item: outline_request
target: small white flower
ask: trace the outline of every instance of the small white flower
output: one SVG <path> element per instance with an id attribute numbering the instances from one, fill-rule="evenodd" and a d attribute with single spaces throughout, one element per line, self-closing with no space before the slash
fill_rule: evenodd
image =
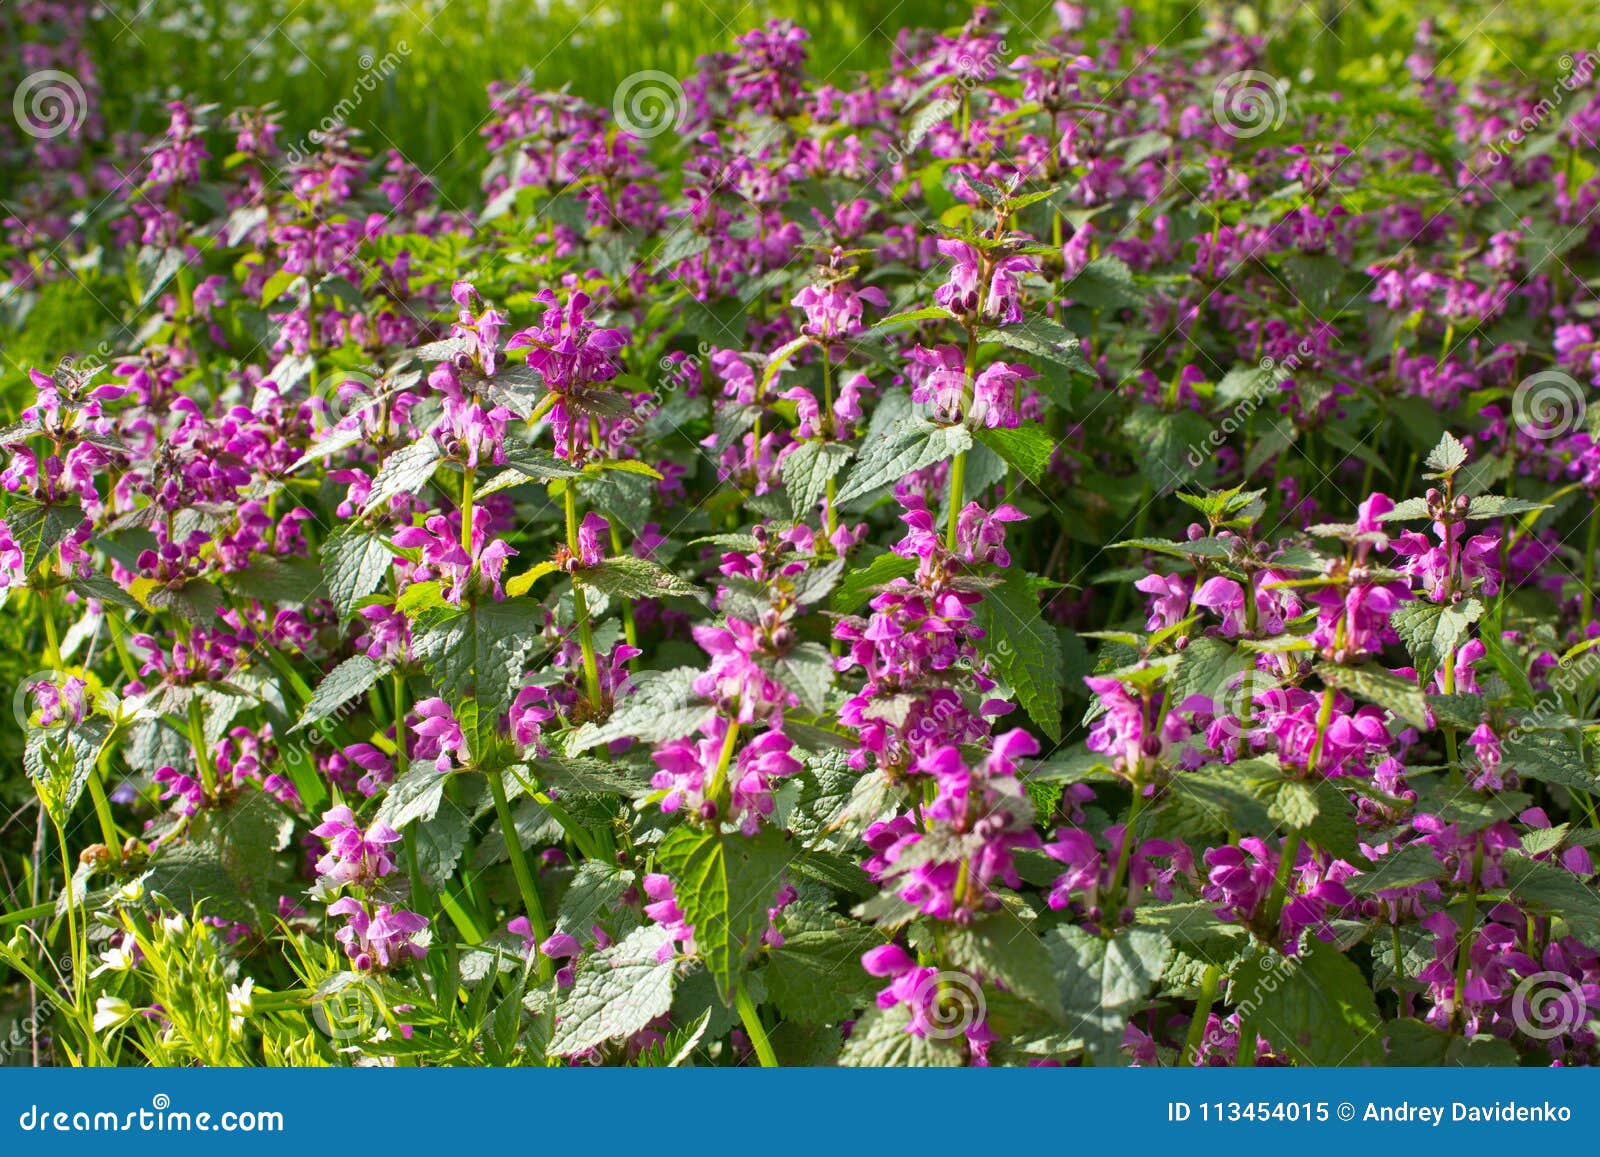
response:
<path id="1" fill-rule="evenodd" d="M 89 974 L 91 978 L 96 977 L 106 972 L 122 972 L 131 971 L 135 966 L 136 961 L 133 953 L 123 947 L 114 947 L 100 954 L 101 964 Z"/>
<path id="2" fill-rule="evenodd" d="M 118 898 L 123 901 L 131 903 L 141 900 L 144 894 L 144 888 L 142 880 L 133 880 L 121 886 L 118 892 Z"/>
<path id="3" fill-rule="evenodd" d="M 96 1010 L 93 1017 L 92 1026 L 95 1032 L 103 1032 L 117 1027 L 129 1021 L 136 1015 L 136 1011 L 128 1001 L 120 997 L 102 996 L 96 1000 Z"/>
<path id="4" fill-rule="evenodd" d="M 180 936 L 185 933 L 187 926 L 187 918 L 181 911 L 161 920 L 162 927 L 169 935 Z"/>
<path id="5" fill-rule="evenodd" d="M 244 1020 L 253 1014 L 253 994 L 254 978 L 247 977 L 242 983 L 236 983 L 230 987 L 228 995 L 229 1010 L 232 1018 L 231 1022 L 233 1030 L 238 1030 L 243 1026 Z"/>

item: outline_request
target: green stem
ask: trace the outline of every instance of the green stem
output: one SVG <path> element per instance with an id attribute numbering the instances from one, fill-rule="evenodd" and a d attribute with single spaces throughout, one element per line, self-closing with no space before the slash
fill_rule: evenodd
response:
<path id="1" fill-rule="evenodd" d="M 1480 878 L 1483 858 L 1483 841 L 1480 833 L 1475 842 L 1472 869 L 1472 876 L 1468 891 L 1466 909 L 1463 918 L 1461 939 L 1458 948 L 1458 958 L 1455 982 L 1455 994 L 1452 1020 L 1457 1025 L 1465 1023 L 1465 990 L 1470 963 L 1470 955 L 1475 929 Z"/>
<path id="2" fill-rule="evenodd" d="M 488 773 L 493 802 L 503 839 L 536 943 L 542 944 L 549 934 L 543 906 L 519 836 L 505 791 L 502 774 L 498 769 Z M 551 961 L 540 952 L 536 958 L 537 976 L 542 981 L 548 981 L 552 974 Z"/>
<path id="3" fill-rule="evenodd" d="M 949 477 L 949 510 L 947 523 L 946 548 L 952 552 L 956 549 L 958 536 L 958 522 L 965 488 L 966 454 L 964 451 L 957 454 L 953 460 Z"/>
<path id="4" fill-rule="evenodd" d="M 1211 1008 L 1218 992 L 1220 980 L 1220 968 L 1215 964 L 1206 966 L 1202 976 L 1200 994 L 1179 1060 L 1179 1067 L 1187 1067 L 1192 1065 L 1202 1043 Z"/>
<path id="5" fill-rule="evenodd" d="M 949 506 L 946 537 L 946 548 L 953 552 L 956 548 L 959 516 L 965 494 L 966 452 L 962 451 L 953 458 L 949 479 Z M 972 406 L 976 373 L 977 343 L 976 322 L 969 329 L 964 371 L 961 417 L 964 422 Z M 983 305 L 983 294 L 980 286 L 977 313 L 981 317 Z"/>
<path id="6" fill-rule="evenodd" d="M 822 347 L 822 370 L 824 394 L 824 418 L 823 435 L 830 440 L 836 437 L 833 403 L 831 367 L 826 343 Z M 831 545 L 837 529 L 836 496 L 836 480 L 830 472 L 825 484 L 826 510 L 824 527 L 826 540 Z"/>
<path id="7" fill-rule="evenodd" d="M 777 1058 L 755 1006 L 742 979 L 735 990 L 735 1004 L 745 1031 L 749 1036 L 762 1067 L 773 1068 L 779 1067 Z"/>
<path id="8" fill-rule="evenodd" d="M 1142 768 L 1136 768 L 1134 777 L 1130 782 L 1132 793 L 1115 871 L 1107 896 L 1110 901 L 1118 906 L 1117 912 L 1107 912 L 1108 927 L 1114 927 L 1123 902 L 1122 890 L 1131 858 L 1135 823 L 1142 810 L 1144 802 L 1142 788 L 1137 772 Z"/>
<path id="9" fill-rule="evenodd" d="M 1301 841 L 1300 833 L 1294 830 L 1285 837 L 1280 854 L 1280 860 L 1266 908 L 1266 927 L 1276 940 L 1276 931 L 1279 926 L 1282 909 L 1286 900 L 1289 878 L 1292 872 Z"/>
<path id="10" fill-rule="evenodd" d="M 622 602 L 622 612 L 625 640 L 629 646 L 637 648 L 637 631 L 632 600 Z M 621 556 L 623 549 L 620 532 L 616 525 L 611 525 L 610 532 L 613 554 Z M 635 669 L 636 659 L 630 659 L 627 664 L 630 670 Z"/>
<path id="11" fill-rule="evenodd" d="M 39 597 L 46 640 L 45 665 L 52 669 L 59 669 L 62 664 L 57 631 L 49 594 L 41 590 Z"/>
<path id="12" fill-rule="evenodd" d="M 111 812 L 109 801 L 102 782 L 104 771 L 103 765 L 98 767 L 88 778 L 88 788 L 101 831 L 103 840 L 115 865 L 120 866 L 122 859 L 122 843 Z"/>
<path id="13" fill-rule="evenodd" d="M 195 763 L 208 799 L 215 801 L 218 793 L 218 785 L 204 731 L 204 720 L 200 701 L 196 698 L 192 698 L 189 703 L 187 712 L 188 736 L 194 753 Z"/>
<path id="14" fill-rule="evenodd" d="M 580 585 L 573 582 L 574 614 L 579 636 L 586 690 L 592 711 L 598 713 L 602 707 L 601 687 L 586 598 Z M 575 558 L 580 556 L 578 537 L 577 494 L 572 478 L 564 481 L 564 503 L 568 548 Z"/>
<path id="15" fill-rule="evenodd" d="M 1594 601 L 1593 591 L 1596 553 L 1600 548 L 1600 518 L 1591 513 L 1589 521 L 1585 556 L 1584 579 L 1582 595 L 1582 616 L 1581 625 L 1585 626 L 1591 621 Z"/>
<path id="16" fill-rule="evenodd" d="M 728 808 L 724 799 L 729 771 L 741 726 L 737 720 L 730 720 L 716 770 L 705 798 L 717 804 L 719 820 L 726 815 Z"/>

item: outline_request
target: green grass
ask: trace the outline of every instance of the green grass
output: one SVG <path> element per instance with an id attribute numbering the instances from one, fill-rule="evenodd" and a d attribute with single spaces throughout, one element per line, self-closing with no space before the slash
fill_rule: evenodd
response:
<path id="1" fill-rule="evenodd" d="M 147 14 L 129 26 L 113 15 L 97 24 L 108 123 L 122 127 L 159 128 L 162 101 L 182 94 L 227 107 L 276 101 L 286 113 L 285 144 L 299 141 L 343 100 L 355 105 L 346 119 L 379 148 L 394 145 L 438 177 L 453 200 L 471 195 L 483 157 L 475 137 L 487 110 L 485 84 L 530 73 L 541 87 L 567 87 L 605 106 L 630 73 L 653 68 L 686 77 L 700 54 L 729 47 L 735 36 L 773 16 L 794 18 L 810 29 L 812 72 L 845 88 L 859 71 L 881 66 L 899 28 L 958 25 L 971 9 L 959 0 L 668 0 L 663 3 L 544 0 L 148 0 Z M 1555 82 L 1557 55 L 1579 47 L 1600 48 L 1600 0 L 1521 0 L 1491 4 L 1440 0 L 1318 0 L 1250 5 L 1143 0 L 1134 4 L 1142 39 L 1171 44 L 1197 35 L 1225 8 L 1267 37 L 1269 61 L 1278 74 L 1303 84 L 1331 85 L 1338 80 L 1379 81 L 1401 68 L 1420 17 L 1436 17 L 1444 44 L 1445 72 L 1459 78 L 1488 73 L 1546 88 Z M 1049 0 L 1008 0 L 993 7 L 1013 31 L 1010 46 L 1019 52 L 1029 29 L 1055 26 Z M 1112 20 L 1113 5 L 1096 1 L 1097 21 Z"/>

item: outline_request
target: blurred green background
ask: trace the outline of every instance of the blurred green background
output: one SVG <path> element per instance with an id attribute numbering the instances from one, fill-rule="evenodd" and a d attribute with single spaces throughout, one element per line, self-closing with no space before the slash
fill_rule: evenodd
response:
<path id="1" fill-rule="evenodd" d="M 301 138 L 343 100 L 360 101 L 346 120 L 366 132 L 375 148 L 394 145 L 439 178 L 452 199 L 470 196 L 482 158 L 474 136 L 487 111 L 485 84 L 530 73 L 540 86 L 570 88 L 599 103 L 609 104 L 619 82 L 634 71 L 657 68 L 684 77 L 701 54 L 727 48 L 735 36 L 775 16 L 796 19 L 810 30 L 812 73 L 845 87 L 856 72 L 883 65 L 899 28 L 956 26 L 968 17 L 972 5 L 948 0 L 784 0 L 749 4 L 733 0 L 671 0 L 661 3 L 554 0 L 108 0 L 106 16 L 95 23 L 108 125 L 158 128 L 162 101 L 181 94 L 228 106 L 277 101 L 286 112 L 285 144 Z M 1208 22 L 1227 21 L 1263 34 L 1273 69 L 1303 85 L 1383 84 L 1401 71 L 1420 19 L 1435 20 L 1445 73 L 1459 79 L 1490 74 L 1521 84 L 1553 83 L 1559 55 L 1581 48 L 1600 49 L 1600 0 L 1527 0 L 1469 3 L 1440 0 L 1322 0 L 1258 3 L 1134 0 L 1135 24 L 1145 42 L 1171 45 L 1203 34 Z M 1058 26 L 1050 0 L 1013 0 L 991 5 L 1018 50 L 1031 31 Z M 1088 3 L 1090 33 L 1111 27 L 1119 4 Z"/>

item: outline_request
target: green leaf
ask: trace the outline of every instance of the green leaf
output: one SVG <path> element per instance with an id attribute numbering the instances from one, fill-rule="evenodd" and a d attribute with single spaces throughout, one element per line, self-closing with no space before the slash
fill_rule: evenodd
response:
<path id="1" fill-rule="evenodd" d="M 1286 957 L 1273 950 L 1258 950 L 1233 974 L 1227 998 L 1240 1015 L 1242 1041 L 1253 1041 L 1258 1033 L 1283 1050 L 1298 1064 L 1337 1066 L 1370 1063 L 1377 1061 L 1381 1018 L 1368 981 L 1357 964 L 1334 947 L 1310 938 L 1300 957 Z"/>
<path id="2" fill-rule="evenodd" d="M 1022 322 L 999 327 L 985 327 L 979 331 L 980 341 L 995 342 L 1093 377 L 1094 371 L 1080 352 L 1081 344 L 1078 338 L 1059 324 L 1042 316 L 1035 315 L 1025 318 Z"/>
<path id="3" fill-rule="evenodd" d="M 438 771 L 430 761 L 415 761 L 391 784 L 383 797 L 374 818 L 397 830 L 415 821 L 427 822 L 437 813 L 444 799 L 444 789 L 447 775 Z"/>
<path id="4" fill-rule="evenodd" d="M 1516 1049 L 1508 1042 L 1486 1033 L 1467 1038 L 1455 1033 L 1442 1031 L 1416 1019 L 1400 1019 L 1384 1024 L 1382 1034 L 1386 1039 L 1388 1064 L 1402 1067 L 1511 1067 L 1520 1063 Z"/>
<path id="5" fill-rule="evenodd" d="M 1402 604 L 1391 617 L 1391 624 L 1412 656 L 1420 685 L 1426 685 L 1434 674 L 1467 639 L 1470 625 L 1481 617 L 1483 606 L 1477 599 L 1469 599 L 1456 606 L 1447 606 L 1417 599 Z"/>
<path id="6" fill-rule="evenodd" d="M 46 505 L 30 500 L 13 502 L 4 512 L 4 520 L 10 530 L 12 538 L 22 555 L 22 571 L 24 576 L 31 576 L 41 561 L 82 525 L 85 514 L 77 503 L 55 503 Z"/>
<path id="7" fill-rule="evenodd" d="M 1550 508 L 1549 504 L 1528 500 L 1499 495 L 1480 495 L 1472 498 L 1467 517 L 1474 519 L 1486 519 L 1516 515 Z"/>
<path id="8" fill-rule="evenodd" d="M 1137 928 L 1120 929 L 1113 937 L 1103 937 L 1071 924 L 1052 928 L 1044 937 L 1059 978 L 1060 1002 L 1068 1029 L 1087 1040 L 1099 1065 L 1119 1065 L 1121 1039 L 1131 1016 L 1137 1012 L 1161 977 L 1172 944 L 1159 932 Z"/>
<path id="9" fill-rule="evenodd" d="M 324 587 L 324 578 L 316 563 L 306 558 L 282 558 L 269 555 L 258 555 L 251 559 L 249 567 L 228 574 L 229 587 L 236 595 L 256 600 L 268 607 L 300 607 L 320 596 Z"/>
<path id="10" fill-rule="evenodd" d="M 853 469 L 837 496 L 837 502 L 841 505 L 895 483 L 909 474 L 966 451 L 972 446 L 972 436 L 963 426 L 938 426 L 915 415 L 908 415 L 884 430 L 868 433 L 863 442 Z"/>
<path id="11" fill-rule="evenodd" d="M 85 789 L 112 728 L 111 721 L 95 714 L 65 729 L 30 729 L 23 755 L 24 769 L 49 814 L 57 825 L 65 827 L 69 816 Z"/>
<path id="12" fill-rule="evenodd" d="M 985 636 L 978 642 L 979 650 L 1010 687 L 1035 723 L 1053 740 L 1061 740 L 1060 719 L 1062 701 L 1060 640 L 1054 629 L 1043 620 L 1033 579 L 1016 566 L 1003 572 L 1001 584 L 988 590 L 976 613 Z"/>
<path id="13" fill-rule="evenodd" d="M 765 394 L 767 389 L 789 360 L 803 349 L 813 344 L 816 340 L 809 336 L 803 335 L 789 341 L 775 350 L 769 355 L 761 377 L 759 394 Z"/>
<path id="14" fill-rule="evenodd" d="M 781 476 L 789 495 L 792 513 L 796 519 L 805 519 L 812 515 L 826 490 L 827 482 L 838 474 L 854 451 L 847 445 L 818 439 L 801 443 L 784 458 L 781 467 Z"/>
<path id="15" fill-rule="evenodd" d="M 387 509 L 391 499 L 400 495 L 418 493 L 431 478 L 443 455 L 441 448 L 431 436 L 426 435 L 417 441 L 406 445 L 388 455 L 374 480 L 368 499 L 362 510 L 363 515 Z"/>
<path id="16" fill-rule="evenodd" d="M 686 596 L 705 601 L 705 592 L 673 571 L 653 561 L 629 555 L 620 555 L 603 560 L 594 566 L 580 567 L 573 572 L 575 581 L 591 587 L 607 595 L 626 599 Z"/>
<path id="17" fill-rule="evenodd" d="M 659 952 L 673 943 L 666 931 L 657 924 L 638 927 L 619 943 L 581 958 L 572 986 L 563 993 L 558 1006 L 556 1031 L 547 1050 L 553 1056 L 567 1056 L 588 1051 L 608 1041 L 628 1038 L 671 1009 L 674 969 L 672 958 L 657 960 Z"/>
<path id="18" fill-rule="evenodd" d="M 1322 318 L 1332 306 L 1344 304 L 1339 299 L 1339 289 L 1345 269 L 1344 263 L 1327 254 L 1309 254 L 1296 252 L 1290 254 L 1282 263 L 1282 271 L 1297 300 L 1315 317 Z"/>
<path id="19" fill-rule="evenodd" d="M 830 609 L 837 614 L 851 614 L 871 599 L 878 588 L 897 578 L 912 576 L 918 567 L 916 559 L 903 557 L 892 552 L 885 552 L 872 559 L 867 565 L 849 571 L 832 594 Z"/>
<path id="20" fill-rule="evenodd" d="M 861 338 L 872 338 L 882 334 L 916 326 L 926 321 L 939 320 L 951 320 L 953 316 L 949 311 L 939 306 L 931 306 L 899 312 L 882 319 L 861 334 Z"/>
<path id="21" fill-rule="evenodd" d="M 681 825 L 674 829 L 663 842 L 657 859 L 662 869 L 673 879 L 676 901 L 694 930 L 698 950 L 725 1001 L 730 999 L 748 953 L 757 947 L 768 926 L 768 911 L 790 857 L 781 834 L 767 828 L 752 838 Z"/>
<path id="22" fill-rule="evenodd" d="M 445 612 L 429 612 L 414 630 L 413 652 L 437 685 L 442 696 L 451 704 L 468 736 L 474 756 L 481 755 L 497 731 L 500 717 L 508 712 L 534 654 L 545 647 L 542 636 L 545 620 L 544 609 L 539 603 L 526 599 L 511 599 L 501 602 L 484 602 Z M 462 719 L 461 706 L 468 698 L 477 703 L 476 720 Z"/>
<path id="23" fill-rule="evenodd" d="M 943 97 L 932 101 L 920 108 L 912 118 L 907 127 L 903 151 L 908 154 L 913 153 L 932 129 L 958 112 L 961 106 L 959 101 L 949 97 Z"/>
<path id="24" fill-rule="evenodd" d="M 1506 766 L 1514 768 L 1520 776 L 1560 785 L 1565 788 L 1592 793 L 1600 790 L 1600 782 L 1586 767 L 1581 749 L 1568 734 L 1517 730 L 1505 741 L 1502 752 Z"/>
<path id="25" fill-rule="evenodd" d="M 1412 680 L 1394 675 L 1374 663 L 1346 666 L 1327 662 L 1318 664 L 1316 671 L 1325 684 L 1384 707 L 1405 723 L 1422 730 L 1428 730 L 1427 707 L 1421 688 Z"/>
<path id="26" fill-rule="evenodd" d="M 1305 784 L 1294 781 L 1284 781 L 1274 794 L 1268 809 L 1268 816 L 1274 823 L 1291 830 L 1309 829 L 1321 813 L 1316 791 Z"/>
<path id="27" fill-rule="evenodd" d="M 542 481 L 579 477 L 584 473 L 583 469 L 558 458 L 546 451 L 529 446 L 508 443 L 505 449 L 506 465 L 531 479 Z"/>
<path id="28" fill-rule="evenodd" d="M 829 1024 L 844 1020 L 869 1000 L 876 985 L 860 966 L 861 956 L 882 941 L 869 927 L 849 921 L 817 919 L 811 927 L 785 928 L 783 946 L 772 949 L 764 976 L 772 1000 L 785 1019 L 808 1024 Z"/>
<path id="29" fill-rule="evenodd" d="M 1049 468 L 1056 444 L 1046 430 L 1034 423 L 1013 429 L 997 429 L 981 428 L 974 432 L 977 441 L 990 448 L 1010 466 L 1036 485 L 1041 484 Z"/>
<path id="30" fill-rule="evenodd" d="M 1092 308 L 1113 309 L 1125 307 L 1137 308 L 1143 304 L 1145 297 L 1135 283 L 1131 269 L 1122 259 L 1112 256 L 1104 256 L 1091 261 L 1071 280 L 1062 287 L 1061 295 L 1079 304 Z"/>
<path id="31" fill-rule="evenodd" d="M 592 940 L 592 926 L 603 912 L 614 905 L 634 883 L 637 877 L 633 871 L 599 861 L 585 861 L 578 869 L 572 882 L 562 898 L 556 924 L 556 931 L 568 934 L 584 942 Z"/>
<path id="32" fill-rule="evenodd" d="M 1427 467 L 1441 475 L 1452 474 L 1466 462 L 1468 455 L 1467 447 L 1447 429 L 1442 435 L 1438 445 L 1430 453 L 1425 463 Z"/>
<path id="33" fill-rule="evenodd" d="M 1139 406 L 1128 414 L 1122 425 L 1122 433 L 1136 450 L 1140 472 L 1160 494 L 1190 483 L 1200 468 L 1213 460 L 1212 427 L 1202 416 L 1191 410 L 1169 412 L 1150 406 Z"/>
<path id="34" fill-rule="evenodd" d="M 911 1011 L 907 1004 L 900 1004 L 886 1010 L 873 1005 L 857 1020 L 837 1062 L 844 1067 L 959 1067 L 965 1064 L 965 1052 L 960 1041 L 930 1036 L 917 1036 L 909 1033 Z"/>
<path id="35" fill-rule="evenodd" d="M 978 977 L 998 982 L 1014 994 L 1039 1006 L 1058 1019 L 1065 1015 L 1061 993 L 1057 983 L 1051 950 L 1037 932 L 1008 910 L 1001 909 L 967 925 L 941 929 L 929 938 L 929 949 L 937 952 L 940 961 Z"/>
<path id="36" fill-rule="evenodd" d="M 342 620 L 354 614 L 358 602 L 376 591 L 389 571 L 393 557 L 392 550 L 381 536 L 356 523 L 340 529 L 322 544 L 321 559 L 327 592 Z"/>
<path id="37" fill-rule="evenodd" d="M 1359 895 L 1368 895 L 1387 889 L 1405 888 L 1431 880 L 1440 879 L 1444 873 L 1443 866 L 1427 847 L 1413 844 L 1402 846 L 1384 857 L 1372 868 L 1360 876 L 1347 881 L 1348 890 Z"/>
<path id="38" fill-rule="evenodd" d="M 796 645 L 773 662 L 773 672 L 782 685 L 799 696 L 802 706 L 814 715 L 822 715 L 826 708 L 826 697 L 834 677 L 834 660 L 827 648 L 817 642 L 804 642 Z"/>
<path id="39" fill-rule="evenodd" d="M 618 701 L 610 718 L 601 724 L 587 723 L 578 729 L 567 742 L 566 751 L 571 755 L 623 738 L 634 738 L 646 745 L 693 735 L 710 714 L 713 707 L 695 695 L 691 686 L 700 673 L 696 669 L 684 667 L 666 671 L 643 671 L 631 680 L 632 690 Z"/>
<path id="40" fill-rule="evenodd" d="M 343 706 L 364 693 L 389 671 L 387 664 L 381 664 L 364 654 L 358 654 L 344 660 L 321 680 L 291 731 L 297 731 L 334 714 Z"/>
<path id="41" fill-rule="evenodd" d="M 125 590 L 112 579 L 104 575 L 95 573 L 72 580 L 69 584 L 70 589 L 82 597 L 112 604 L 136 611 L 143 610 L 142 606 Z"/>

